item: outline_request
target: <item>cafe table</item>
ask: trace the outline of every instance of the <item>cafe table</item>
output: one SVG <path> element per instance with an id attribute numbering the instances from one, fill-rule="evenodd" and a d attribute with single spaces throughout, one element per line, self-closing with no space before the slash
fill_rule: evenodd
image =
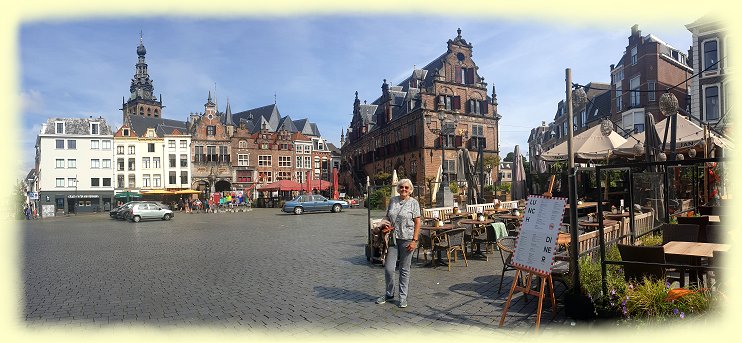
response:
<path id="1" fill-rule="evenodd" d="M 714 251 L 728 251 L 732 247 L 728 244 L 693 242 L 671 241 L 663 245 L 663 247 L 665 254 L 689 256 L 712 258 Z"/>
<path id="2" fill-rule="evenodd" d="M 495 221 L 491 219 L 485 218 L 484 220 L 470 219 L 463 219 L 458 222 L 458 224 L 463 225 L 471 225 L 470 243 L 473 248 L 474 245 L 474 237 L 479 236 L 485 229 L 487 224 L 491 224 Z M 480 256 L 486 258 L 488 257 L 482 253 L 480 244 L 477 244 L 477 248 L 476 251 L 472 251 L 472 253 Z"/>
<path id="3" fill-rule="evenodd" d="M 510 214 L 501 214 L 503 215 L 498 215 L 495 217 L 501 219 L 504 221 L 509 232 L 518 232 L 519 230 L 519 225 L 522 218 L 521 216 L 518 216 Z"/>
<path id="4" fill-rule="evenodd" d="M 420 229 L 428 232 L 428 236 L 430 237 L 431 251 L 436 241 L 441 233 L 445 231 L 453 229 L 455 225 L 446 223 L 441 226 L 431 225 L 421 225 Z M 442 261 L 442 256 L 439 250 L 437 258 L 438 259 L 437 263 L 446 265 L 448 264 Z M 435 257 L 433 257 L 430 262 L 424 266 L 430 266 L 435 262 Z"/>
<path id="5" fill-rule="evenodd" d="M 707 215 L 705 216 L 709 217 L 709 222 L 712 223 L 719 223 L 721 222 L 720 217 L 719 215 Z"/>

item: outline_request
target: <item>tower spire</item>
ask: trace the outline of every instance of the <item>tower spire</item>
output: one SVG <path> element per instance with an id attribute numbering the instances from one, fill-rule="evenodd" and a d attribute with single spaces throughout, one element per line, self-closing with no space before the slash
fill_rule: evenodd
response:
<path id="1" fill-rule="evenodd" d="M 148 71 L 148 67 L 145 56 L 147 52 L 143 42 L 143 31 L 140 30 L 140 40 L 136 50 L 137 56 L 137 62 L 135 66 L 135 72 L 130 85 L 130 95 L 128 99 L 124 101 L 122 108 L 124 119 L 129 116 L 136 115 L 150 117 L 161 117 L 162 105 L 162 101 L 157 99 L 154 95 L 154 89 L 152 81 L 149 76 Z"/>

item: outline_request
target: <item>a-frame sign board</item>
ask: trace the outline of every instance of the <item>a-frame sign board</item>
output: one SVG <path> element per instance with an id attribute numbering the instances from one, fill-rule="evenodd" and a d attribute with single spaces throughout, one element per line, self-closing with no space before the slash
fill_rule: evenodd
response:
<path id="1" fill-rule="evenodd" d="M 524 216 L 516 243 L 512 264 L 517 271 L 501 316 L 499 326 L 503 326 L 514 292 L 522 292 L 526 295 L 533 295 L 538 297 L 538 301 L 536 325 L 536 332 L 538 332 L 545 293 L 545 288 L 547 284 L 552 307 L 552 314 L 556 316 L 556 303 L 554 295 L 551 273 L 557 237 L 564 213 L 567 198 L 554 198 L 546 196 L 536 196 L 532 195 L 528 197 Z M 535 275 L 540 278 L 540 291 L 531 289 L 531 282 Z M 525 286 L 517 285 L 521 275 L 527 275 L 527 280 Z"/>

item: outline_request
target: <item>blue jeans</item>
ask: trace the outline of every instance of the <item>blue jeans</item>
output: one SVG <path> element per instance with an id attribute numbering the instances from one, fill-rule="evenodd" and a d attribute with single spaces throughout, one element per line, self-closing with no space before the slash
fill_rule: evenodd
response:
<path id="1" fill-rule="evenodd" d="M 412 252 L 408 251 L 407 247 L 411 242 L 411 240 L 396 239 L 396 246 L 390 246 L 386 255 L 384 268 L 385 270 L 386 297 L 391 299 L 394 295 L 394 275 L 396 262 L 399 254 L 401 258 L 399 268 L 399 301 L 406 300 L 408 292 L 410 269 L 412 257 Z"/>

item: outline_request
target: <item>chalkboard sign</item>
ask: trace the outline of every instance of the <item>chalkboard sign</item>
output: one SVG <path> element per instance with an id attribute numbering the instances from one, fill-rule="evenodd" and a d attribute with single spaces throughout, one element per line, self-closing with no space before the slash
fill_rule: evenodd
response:
<path id="1" fill-rule="evenodd" d="M 524 270 L 544 275 L 550 274 L 556 247 L 556 242 L 559 230 L 565 210 L 566 198 L 536 196 L 531 194 L 527 200 L 525 212 L 521 221 L 520 231 L 517 238 L 515 251 L 513 257 L 513 265 Z"/>

